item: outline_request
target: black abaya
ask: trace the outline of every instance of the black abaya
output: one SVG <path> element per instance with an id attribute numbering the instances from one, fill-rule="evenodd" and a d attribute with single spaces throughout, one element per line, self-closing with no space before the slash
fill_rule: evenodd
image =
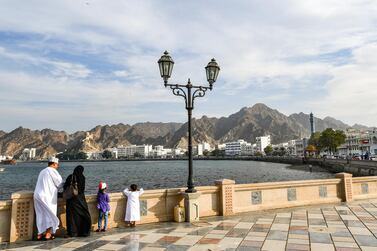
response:
<path id="1" fill-rule="evenodd" d="M 85 178 L 83 174 L 84 168 L 81 166 L 77 166 L 74 171 L 74 173 L 68 176 L 64 185 L 64 189 L 70 186 L 73 175 L 74 177 L 74 182 L 76 179 L 78 190 L 78 195 L 66 201 L 66 213 L 67 231 L 70 236 L 74 237 L 79 236 L 84 237 L 90 235 L 91 225 L 91 219 L 84 193 L 85 189 Z"/>

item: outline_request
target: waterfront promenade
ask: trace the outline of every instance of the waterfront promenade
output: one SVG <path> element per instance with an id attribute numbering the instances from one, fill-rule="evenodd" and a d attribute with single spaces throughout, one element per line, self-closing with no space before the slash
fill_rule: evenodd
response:
<path id="1" fill-rule="evenodd" d="M 377 250 L 377 199 L 373 199 L 327 205 L 258 212 L 253 212 L 226 217 L 220 216 L 204 218 L 198 223 L 156 223 L 139 226 L 135 229 L 125 228 L 119 228 L 113 229 L 105 234 L 101 233 L 93 233 L 92 237 L 66 239 L 58 238 L 54 241 L 46 242 L 24 241 L 12 244 L 3 244 L 2 249 L 13 250 L 53 250 L 58 251 L 109 250 L 143 250 L 147 251 L 178 250 L 259 250 L 265 250 L 278 251 L 282 250 L 343 251 L 354 251 L 359 250 L 368 251 Z"/>

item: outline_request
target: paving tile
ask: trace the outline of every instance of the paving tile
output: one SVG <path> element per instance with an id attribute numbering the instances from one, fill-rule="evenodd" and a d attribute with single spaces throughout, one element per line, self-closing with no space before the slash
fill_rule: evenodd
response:
<path id="1" fill-rule="evenodd" d="M 246 229 L 234 229 L 232 230 L 225 235 L 228 237 L 244 238 L 248 233 L 248 230 Z"/>
<path id="2" fill-rule="evenodd" d="M 355 248 L 341 247 L 336 247 L 336 251 L 359 251 L 362 249 L 358 248 Z"/>
<path id="3" fill-rule="evenodd" d="M 357 220 L 356 221 L 354 220 L 345 220 L 343 221 L 346 226 L 351 227 L 359 227 L 363 228 L 364 226 L 362 222 Z"/>
<path id="4" fill-rule="evenodd" d="M 298 244 L 288 243 L 286 247 L 286 250 L 299 250 L 308 251 L 310 250 L 310 246 L 307 244 Z"/>
<path id="5" fill-rule="evenodd" d="M 276 218 L 291 218 L 292 214 L 293 213 L 287 212 L 289 213 L 278 213 L 276 214 Z"/>
<path id="6" fill-rule="evenodd" d="M 237 251 L 260 251 L 261 249 L 257 247 L 240 246 L 239 246 L 236 250 Z"/>
<path id="7" fill-rule="evenodd" d="M 192 231 L 192 232 L 189 233 L 189 235 L 197 235 L 202 236 L 206 234 L 212 230 L 214 228 L 200 228 L 202 229 L 197 229 Z"/>
<path id="8" fill-rule="evenodd" d="M 198 242 L 202 237 L 203 236 L 188 235 L 178 240 L 173 244 L 176 245 L 187 245 L 192 246 Z"/>
<path id="9" fill-rule="evenodd" d="M 209 232 L 211 234 L 216 234 L 225 235 L 230 231 L 226 230 L 215 230 L 215 229 Z"/>
<path id="10" fill-rule="evenodd" d="M 240 244 L 240 246 L 254 247 L 258 247 L 258 248 L 262 247 L 263 243 L 262 241 L 257 241 L 243 240 Z"/>
<path id="11" fill-rule="evenodd" d="M 292 226 L 292 224 L 289 228 L 290 231 L 299 230 L 308 230 L 308 227 L 306 226 Z"/>
<path id="12" fill-rule="evenodd" d="M 261 250 L 276 251 L 283 251 L 285 250 L 286 242 L 287 241 L 273 240 L 266 240 L 263 245 Z"/>
<path id="13" fill-rule="evenodd" d="M 342 237 L 332 236 L 332 240 L 335 242 L 355 242 L 354 238 L 350 237 Z"/>
<path id="14" fill-rule="evenodd" d="M 288 232 L 287 231 L 271 230 L 270 231 L 267 236 L 267 240 L 286 240 L 288 235 Z"/>
<path id="15" fill-rule="evenodd" d="M 88 242 L 76 241 L 71 241 L 71 242 L 61 245 L 61 247 L 66 248 L 78 248 L 83 246 L 87 244 L 88 244 Z"/>
<path id="16" fill-rule="evenodd" d="M 370 246 L 377 247 L 377 240 L 374 236 L 362 235 L 354 235 L 354 239 L 355 238 L 357 243 L 361 246 Z"/>
<path id="17" fill-rule="evenodd" d="M 266 237 L 258 236 L 247 236 L 243 239 L 247 240 L 258 241 L 263 241 L 267 238 Z"/>
<path id="18" fill-rule="evenodd" d="M 360 246 L 362 247 L 360 247 L 362 251 L 376 251 L 377 250 L 376 247 Z"/>
<path id="19" fill-rule="evenodd" d="M 217 244 L 219 243 L 221 239 L 207 238 L 203 238 L 199 240 L 198 243 L 199 244 Z"/>
<path id="20" fill-rule="evenodd" d="M 166 250 L 165 248 L 153 247 L 146 247 L 140 250 L 145 251 L 162 251 Z M 140 249 L 129 249 L 131 248 L 125 250 L 136 251 Z"/>
<path id="21" fill-rule="evenodd" d="M 245 222 L 240 222 L 235 226 L 233 227 L 235 228 L 246 229 L 250 229 L 254 224 L 255 223 Z"/>
<path id="22" fill-rule="evenodd" d="M 311 243 L 310 247 L 311 249 L 309 250 L 314 251 L 335 251 L 333 244 L 316 243 Z"/>
<path id="23" fill-rule="evenodd" d="M 303 239 L 308 240 L 309 238 L 308 234 L 303 235 L 295 234 L 291 234 L 291 232 L 288 236 L 289 239 Z"/>
<path id="24" fill-rule="evenodd" d="M 334 242 L 335 247 L 345 247 L 354 248 L 358 248 L 358 246 L 356 242 Z"/>
<path id="25" fill-rule="evenodd" d="M 123 249 L 121 248 L 125 248 L 125 246 L 124 245 L 114 244 L 109 244 L 111 243 L 104 245 L 99 248 L 95 249 L 98 250 L 102 250 L 115 251 Z"/>
<path id="26" fill-rule="evenodd" d="M 220 248 L 237 248 L 241 242 L 242 240 L 242 238 L 237 238 L 225 237 L 225 238 L 221 240 L 218 244 L 219 244 Z"/>
<path id="27" fill-rule="evenodd" d="M 309 245 L 309 240 L 301 239 L 288 239 L 288 243 L 297 244 L 302 244 Z"/>
<path id="28" fill-rule="evenodd" d="M 189 249 L 190 247 L 191 249 L 191 245 L 178 245 L 180 246 L 173 244 L 171 245 L 170 245 L 164 250 L 169 251 L 185 251 Z"/>
<path id="29" fill-rule="evenodd" d="M 317 243 L 324 243 L 331 244 L 332 242 L 330 235 L 331 234 L 325 233 L 315 233 L 311 232 L 310 235 L 310 242 Z"/>
<path id="30" fill-rule="evenodd" d="M 352 215 L 341 215 L 341 218 L 344 220 L 358 220 L 358 218 L 356 216 Z"/>
<path id="31" fill-rule="evenodd" d="M 208 234 L 203 238 L 218 239 L 223 239 L 225 236 L 226 235 L 212 234 Z"/>
<path id="32" fill-rule="evenodd" d="M 101 247 L 107 244 L 108 243 L 109 243 L 108 241 L 98 240 L 96 241 L 90 242 L 90 243 L 75 249 L 75 251 L 82 251 L 93 250 Z"/>
<path id="33" fill-rule="evenodd" d="M 349 227 L 350 232 L 354 235 L 372 235 L 372 234 L 367 228 L 363 227 Z"/>
<path id="34" fill-rule="evenodd" d="M 288 231 L 289 229 L 289 224 L 275 224 L 275 223 L 271 226 L 270 230 L 275 230 L 284 231 Z"/>
<path id="35" fill-rule="evenodd" d="M 145 236 L 138 240 L 141 242 L 146 243 L 153 243 L 157 241 L 166 235 L 164 234 L 158 234 L 152 233 L 154 234 L 150 234 Z"/>
<path id="36" fill-rule="evenodd" d="M 175 242 L 179 240 L 180 238 L 181 240 L 181 237 L 171 236 L 165 236 L 163 237 L 157 241 L 159 242 L 170 243 L 170 244 Z"/>

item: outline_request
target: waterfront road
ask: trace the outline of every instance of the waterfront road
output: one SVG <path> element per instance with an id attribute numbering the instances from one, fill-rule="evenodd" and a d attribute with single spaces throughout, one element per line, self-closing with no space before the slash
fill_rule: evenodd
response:
<path id="1" fill-rule="evenodd" d="M 343 251 L 353 251 L 359 250 L 368 251 L 377 250 L 377 200 L 370 200 L 366 201 L 359 201 L 345 204 L 329 205 L 250 213 L 228 217 L 216 217 L 206 218 L 197 224 L 181 223 L 158 223 L 138 226 L 134 229 L 124 228 L 115 228 L 106 233 L 93 233 L 92 237 L 84 238 L 62 239 L 58 237 L 55 241 L 45 242 L 26 241 L 15 244 L 2 244 L 1 248 L 9 250 L 54 250 L 58 251 L 81 250 L 153 250 L 157 251 L 164 250 L 267 250 L 275 251 L 286 250 L 299 250 L 326 251 L 330 250 Z"/>

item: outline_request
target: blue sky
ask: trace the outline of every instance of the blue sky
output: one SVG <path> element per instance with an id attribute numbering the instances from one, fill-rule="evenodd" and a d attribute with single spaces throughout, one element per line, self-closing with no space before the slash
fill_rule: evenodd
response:
<path id="1" fill-rule="evenodd" d="M 214 90 L 196 101 L 194 116 L 227 116 L 245 107 L 261 102 L 288 115 L 295 112 L 312 112 L 319 117 L 331 116 L 350 124 L 359 123 L 377 127 L 377 3 L 373 1 L 310 0 L 232 1 L 107 1 L 103 0 L 29 1 L 3 0 L 0 12 L 0 112 L 1 116 L 0 129 L 8 131 L 20 126 L 36 129 L 49 128 L 68 131 L 87 130 L 99 124 L 133 123 L 146 121 L 163 122 L 184 122 L 186 118 L 183 101 L 164 88 L 158 70 L 157 61 L 164 50 L 168 50 L 176 62 L 170 83 L 185 83 L 189 77 L 196 84 L 206 84 L 204 68 L 211 58 L 215 57 L 221 68 Z"/>

